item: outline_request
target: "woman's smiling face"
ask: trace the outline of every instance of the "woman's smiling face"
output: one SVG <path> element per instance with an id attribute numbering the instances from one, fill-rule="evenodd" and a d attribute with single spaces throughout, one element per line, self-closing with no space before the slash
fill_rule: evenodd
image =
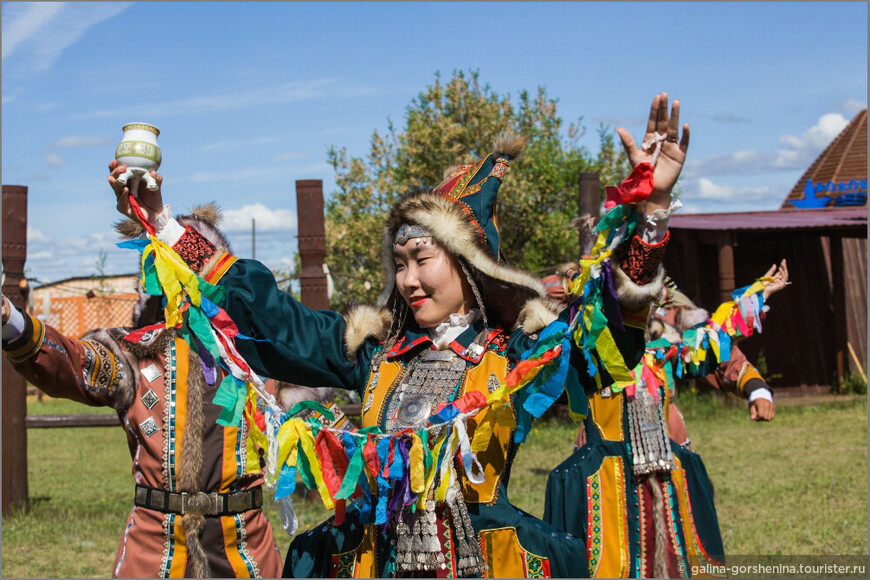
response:
<path id="1" fill-rule="evenodd" d="M 410 307 L 418 324 L 423 328 L 433 327 L 447 320 L 452 313 L 466 314 L 473 304 L 473 293 L 456 259 L 432 239 L 433 238 L 412 238 L 403 244 L 394 244 L 393 251 L 396 267 L 396 282 L 397 288 L 403 298 Z"/>

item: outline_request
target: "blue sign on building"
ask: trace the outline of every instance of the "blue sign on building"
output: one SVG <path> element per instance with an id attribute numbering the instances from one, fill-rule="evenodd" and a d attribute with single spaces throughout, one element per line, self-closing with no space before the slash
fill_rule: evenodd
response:
<path id="1" fill-rule="evenodd" d="M 804 198 L 800 200 L 790 200 L 793 206 L 800 209 L 808 209 L 821 208 L 829 206 L 839 207 L 852 206 L 865 206 L 867 202 L 867 178 L 844 181 L 814 182 L 808 179 L 804 188 Z"/>

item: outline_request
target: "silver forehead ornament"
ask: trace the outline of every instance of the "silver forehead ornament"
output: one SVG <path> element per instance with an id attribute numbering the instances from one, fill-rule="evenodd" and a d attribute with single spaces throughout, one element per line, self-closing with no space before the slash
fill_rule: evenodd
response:
<path id="1" fill-rule="evenodd" d="M 398 228 L 394 238 L 394 244 L 403 245 L 409 240 L 415 238 L 420 238 L 431 237 L 431 233 L 424 227 L 416 224 L 412 225 L 405 223 Z"/>

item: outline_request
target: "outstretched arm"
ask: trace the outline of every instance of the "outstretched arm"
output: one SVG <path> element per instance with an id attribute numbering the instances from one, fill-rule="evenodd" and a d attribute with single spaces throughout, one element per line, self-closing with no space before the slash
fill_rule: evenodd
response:
<path id="1" fill-rule="evenodd" d="M 14 369 L 34 385 L 52 397 L 64 398 L 94 406 L 111 406 L 120 412 L 127 408 L 131 400 L 138 371 L 115 341 L 106 331 L 98 330 L 92 331 L 80 339 L 74 339 L 66 336 L 35 318 L 14 308 L 5 296 L 2 296 L 2 317 L 3 351 Z"/>
<path id="2" fill-rule="evenodd" d="M 313 311 L 280 290 L 270 270 L 256 260 L 238 260 L 224 249 L 217 248 L 190 226 L 184 228 L 170 216 L 169 206 L 164 204 L 161 189 L 153 191 L 142 188 L 137 197 L 139 212 L 131 205 L 128 187 L 116 181 L 124 168 L 113 161 L 109 166 L 111 173 L 108 180 L 116 196 L 118 212 L 154 228 L 158 239 L 172 247 L 191 269 L 209 283 L 221 286 L 226 294 L 221 306 L 237 326 L 240 336 L 234 344 L 247 363 L 259 375 L 311 387 L 338 387 L 353 389 L 365 382 L 367 354 L 373 347 L 370 341 L 362 346 L 357 360 L 364 360 L 361 364 L 350 360 L 355 353 L 346 352 L 344 319 L 337 313 L 329 311 Z M 158 173 L 151 172 L 156 182 L 162 186 L 163 179 Z"/>

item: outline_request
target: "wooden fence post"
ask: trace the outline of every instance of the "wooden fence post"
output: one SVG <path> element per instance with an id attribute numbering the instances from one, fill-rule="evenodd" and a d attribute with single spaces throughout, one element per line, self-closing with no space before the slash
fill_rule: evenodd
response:
<path id="1" fill-rule="evenodd" d="M 329 308 L 327 289 L 327 278 L 323 268 L 326 249 L 325 236 L 324 203 L 322 189 L 322 180 L 296 180 L 298 227 L 298 244 L 301 263 L 300 282 L 300 302 L 315 310 L 324 310 Z"/>
<path id="2" fill-rule="evenodd" d="M 6 357 L 2 356 L 2 513 L 4 517 L 18 507 L 26 507 L 28 498 L 26 415 L 26 380 L 15 372 Z M 18 307 L 24 308 L 25 300 L 19 285 L 24 278 L 24 265 L 26 258 L 27 198 L 27 186 L 2 185 L 2 261 L 5 278 L 2 288 L 3 294 Z"/>

